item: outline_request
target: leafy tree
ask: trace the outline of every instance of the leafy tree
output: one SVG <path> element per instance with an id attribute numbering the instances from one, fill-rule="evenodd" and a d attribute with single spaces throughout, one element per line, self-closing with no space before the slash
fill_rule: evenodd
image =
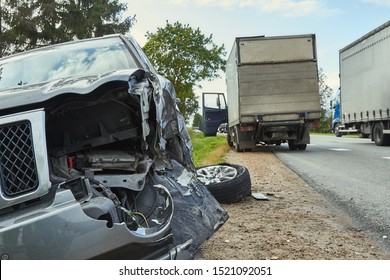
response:
<path id="1" fill-rule="evenodd" d="M 193 122 L 192 126 L 195 127 L 201 128 L 202 126 L 202 117 L 199 113 L 195 113 L 193 120 Z"/>
<path id="2" fill-rule="evenodd" d="M 330 131 L 331 123 L 331 117 L 328 116 L 327 111 L 328 113 L 329 102 L 329 98 L 333 95 L 333 91 L 325 82 L 325 81 L 327 77 L 325 73 L 322 71 L 324 70 L 320 68 L 318 72 L 319 84 L 319 91 L 320 99 L 321 111 L 320 128 L 314 130 L 314 131 L 319 132 L 328 132 Z"/>
<path id="3" fill-rule="evenodd" d="M 124 33 L 128 32 L 136 17 L 127 17 L 123 21 L 121 15 L 127 9 L 127 5 L 121 3 L 117 0 L 62 0 L 58 1 L 50 0 L 1 0 L 0 5 L 0 57 L 9 54 L 37 47 L 71 40 L 75 38 L 80 39 L 114 33 Z"/>
<path id="4" fill-rule="evenodd" d="M 194 93 L 194 87 L 199 86 L 199 82 L 206 80 L 212 80 L 220 76 L 219 70 L 225 70 L 225 61 L 223 58 L 226 54 L 224 45 L 220 46 L 214 44 L 212 35 L 207 37 L 201 32 L 199 28 L 195 29 L 191 28 L 188 24 L 184 25 L 178 22 L 171 24 L 167 22 L 165 28 L 158 28 L 156 33 L 147 32 L 146 36 L 148 40 L 143 49 L 149 58 L 154 64 L 158 71 L 172 82 L 178 97 L 182 101 L 178 105 L 186 120 L 199 109 L 199 103 Z"/>
<path id="5" fill-rule="evenodd" d="M 34 44 L 37 33 L 36 28 L 36 24 L 33 13 L 34 8 L 32 8 L 33 4 L 31 1 L 6 0 L 2 3 L 0 16 L 1 20 L 1 46 L 0 55 L 7 54 L 13 51 L 17 52 L 27 48 Z"/>
<path id="6" fill-rule="evenodd" d="M 63 22 L 68 29 L 68 33 L 73 35 L 80 39 L 115 33 L 124 33 L 128 32 L 133 23 L 135 17 L 128 17 L 121 21 L 121 13 L 127 9 L 127 5 L 119 2 L 118 0 L 73 0 L 69 1 L 63 1 L 66 13 L 68 13 L 63 18 Z"/>
<path id="7" fill-rule="evenodd" d="M 327 77 L 322 68 L 320 68 L 319 71 L 318 75 L 319 77 L 319 88 L 320 100 L 321 108 L 326 111 L 326 110 L 329 106 L 329 99 L 333 94 L 333 89 L 326 85 L 325 81 Z"/>

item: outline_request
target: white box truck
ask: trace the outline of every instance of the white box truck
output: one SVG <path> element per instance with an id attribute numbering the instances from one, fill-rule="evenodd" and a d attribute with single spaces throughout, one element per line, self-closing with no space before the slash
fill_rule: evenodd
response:
<path id="1" fill-rule="evenodd" d="M 262 36 L 252 37 L 241 37 L 236 39 L 226 65 L 226 75 L 228 114 L 228 143 L 238 151 L 249 150 L 259 145 L 288 143 L 290 150 L 305 150 L 310 141 L 309 132 L 310 127 L 318 126 L 321 114 L 318 79 L 318 73 L 315 34 L 306 35 L 280 36 L 266 37 Z M 208 113 L 208 108 L 203 104 L 203 114 Z M 216 100 L 221 101 L 220 93 Z M 206 122 L 210 118 L 203 118 Z M 218 109 L 214 107 L 214 111 Z"/>
<path id="2" fill-rule="evenodd" d="M 335 132 L 337 136 L 351 132 L 360 134 L 361 137 L 370 137 L 378 146 L 390 145 L 390 20 L 382 25 L 348 45 L 339 51 L 340 79 L 340 124 L 336 125 Z"/>

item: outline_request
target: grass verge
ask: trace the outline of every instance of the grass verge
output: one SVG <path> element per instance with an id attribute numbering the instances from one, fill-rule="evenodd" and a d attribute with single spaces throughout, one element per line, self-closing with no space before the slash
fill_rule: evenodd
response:
<path id="1" fill-rule="evenodd" d="M 194 163 L 196 167 L 207 165 L 211 165 L 220 163 L 224 161 L 224 157 L 226 153 L 230 150 L 230 148 L 227 143 L 226 136 L 204 137 L 203 133 L 194 132 L 189 128 L 189 134 L 192 142 L 193 148 Z"/>

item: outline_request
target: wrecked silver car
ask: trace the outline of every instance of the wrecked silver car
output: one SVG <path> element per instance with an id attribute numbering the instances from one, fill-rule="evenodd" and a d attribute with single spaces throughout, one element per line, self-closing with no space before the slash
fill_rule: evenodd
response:
<path id="1" fill-rule="evenodd" d="M 0 255 L 2 259 L 190 259 L 199 248 L 227 219 L 228 215 L 201 182 L 197 179 L 192 157 L 192 146 L 184 124 L 184 120 L 177 109 L 175 92 L 172 84 L 157 73 L 133 38 L 120 35 L 109 36 L 72 42 L 45 47 L 0 59 Z"/>

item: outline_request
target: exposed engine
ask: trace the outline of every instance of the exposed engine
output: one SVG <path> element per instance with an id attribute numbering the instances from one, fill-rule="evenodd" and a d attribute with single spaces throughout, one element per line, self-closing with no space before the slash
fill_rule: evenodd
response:
<path id="1" fill-rule="evenodd" d="M 145 152 L 142 139 L 140 109 L 139 101 L 136 96 L 129 95 L 125 89 L 118 89 L 105 94 L 100 98 L 96 100 L 90 97 L 86 100 L 79 100 L 65 103 L 48 111 L 46 120 L 48 151 L 50 157 L 51 181 L 60 187 L 70 189 L 76 198 L 80 202 L 85 213 L 95 219 L 107 220 L 109 228 L 115 223 L 126 223 L 129 229 L 134 230 L 152 227 L 170 218 L 172 205 L 169 195 L 162 186 L 154 184 L 148 174 L 153 162 Z"/>

